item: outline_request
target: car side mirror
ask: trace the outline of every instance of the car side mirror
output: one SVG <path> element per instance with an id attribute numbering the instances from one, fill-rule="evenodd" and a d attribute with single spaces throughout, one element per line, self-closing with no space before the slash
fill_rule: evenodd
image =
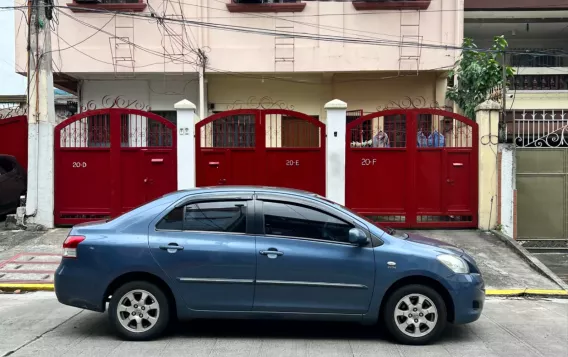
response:
<path id="1" fill-rule="evenodd" d="M 369 240 L 366 233 L 362 230 L 358 228 L 351 228 L 349 232 L 349 242 L 355 245 L 362 246 L 368 244 Z"/>

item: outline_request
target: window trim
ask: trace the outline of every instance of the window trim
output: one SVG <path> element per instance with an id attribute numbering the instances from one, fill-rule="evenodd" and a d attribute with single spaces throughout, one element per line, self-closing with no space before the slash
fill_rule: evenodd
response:
<path id="1" fill-rule="evenodd" d="M 93 12 L 88 9 L 99 9 L 113 11 L 136 12 L 141 12 L 146 9 L 147 5 L 143 0 L 138 0 L 138 3 L 108 3 L 90 4 L 86 4 L 78 3 L 74 1 L 66 4 L 69 9 L 73 12 L 79 13 L 84 12 Z"/>
<path id="2" fill-rule="evenodd" d="M 259 13 L 260 12 L 302 12 L 307 4 L 298 0 L 297 2 L 293 3 L 261 3 L 255 4 L 245 3 L 247 4 L 240 3 L 236 3 L 232 0 L 226 4 L 227 10 L 232 13 L 253 12 Z"/>
<path id="3" fill-rule="evenodd" d="M 375 1 L 361 0 L 352 1 L 353 7 L 357 10 L 424 10 L 428 9 L 431 3 L 431 0 L 415 0 L 393 1 Z"/>
<path id="4" fill-rule="evenodd" d="M 153 225 L 154 232 L 180 232 L 178 233 L 188 232 L 202 234 L 215 234 L 238 235 L 252 235 L 251 231 L 252 231 L 255 222 L 254 211 L 254 201 L 251 194 L 251 198 L 236 198 L 229 195 L 228 196 L 215 198 L 213 199 L 205 197 L 194 197 L 191 199 L 183 198 L 166 209 L 150 224 Z M 164 217 L 174 210 L 183 207 L 183 216 L 185 220 L 185 217 L 186 206 L 191 204 L 202 203 L 225 202 L 229 202 L 232 201 L 241 201 L 246 203 L 247 210 L 246 213 L 246 232 L 233 232 L 211 231 L 205 231 L 189 230 L 183 229 L 183 220 L 182 223 L 182 229 L 179 230 L 175 229 L 161 229 L 156 226 L 164 219 Z"/>
<path id="5" fill-rule="evenodd" d="M 257 204 L 255 207 L 256 217 L 258 222 L 255 233 L 260 232 L 257 234 L 264 236 L 264 237 L 290 239 L 309 241 L 323 243 L 336 244 L 348 246 L 365 248 L 373 245 L 371 235 L 367 227 L 363 227 L 356 222 L 348 218 L 341 217 L 337 214 L 332 213 L 327 210 L 302 202 L 305 200 L 297 199 L 286 199 L 283 197 L 279 199 L 278 196 L 262 198 L 265 195 L 261 195 L 261 197 L 256 197 Z M 264 202 L 268 202 L 295 205 L 323 213 L 352 226 L 354 228 L 358 228 L 364 231 L 370 243 L 364 246 L 360 246 L 347 242 L 341 242 L 315 238 L 266 234 L 265 230 L 264 211 Z"/>

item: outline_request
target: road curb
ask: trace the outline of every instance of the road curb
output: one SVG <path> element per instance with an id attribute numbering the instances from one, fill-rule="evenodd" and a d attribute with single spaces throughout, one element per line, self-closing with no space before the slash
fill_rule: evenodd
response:
<path id="1" fill-rule="evenodd" d="M 541 274 L 545 276 L 554 282 L 566 292 L 568 289 L 568 284 L 566 283 L 540 261 L 529 252 L 521 245 L 518 242 L 511 238 L 498 231 L 492 230 L 491 231 L 493 234 L 510 247 L 524 260 L 532 267 L 536 270 Z"/>
<path id="2" fill-rule="evenodd" d="M 505 289 L 501 290 L 497 289 L 490 289 L 486 290 L 486 297 L 538 297 L 561 298 L 568 298 L 568 291 L 559 289 L 555 290 L 539 289 Z"/>
<path id="3" fill-rule="evenodd" d="M 13 292 L 19 290 L 23 292 L 28 291 L 54 291 L 54 284 L 45 283 L 41 284 L 40 283 L 36 284 L 16 283 L 0 283 L 0 290 L 4 292 Z"/>

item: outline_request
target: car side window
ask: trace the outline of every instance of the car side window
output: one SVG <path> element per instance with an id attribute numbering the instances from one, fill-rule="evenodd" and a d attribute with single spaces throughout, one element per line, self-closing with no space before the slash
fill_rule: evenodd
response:
<path id="1" fill-rule="evenodd" d="M 242 201 L 216 201 L 214 202 L 206 202 L 192 203 L 185 206 L 176 208 L 168 213 L 156 226 L 157 229 L 164 230 L 202 231 L 213 232 L 238 233 L 246 233 L 246 202 Z"/>
<path id="2" fill-rule="evenodd" d="M 270 235 L 316 239 L 320 240 L 347 243 L 349 242 L 349 232 L 354 226 L 330 215 L 317 210 L 294 204 L 286 203 L 265 201 L 263 204 L 265 234 Z"/>

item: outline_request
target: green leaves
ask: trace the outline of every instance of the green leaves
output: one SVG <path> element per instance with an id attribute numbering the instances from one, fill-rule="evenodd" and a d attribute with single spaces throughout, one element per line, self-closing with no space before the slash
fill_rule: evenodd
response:
<path id="1" fill-rule="evenodd" d="M 503 83 L 501 63 L 508 44 L 504 36 L 495 36 L 493 44 L 489 50 L 479 50 L 477 46 L 471 38 L 464 38 L 461 58 L 456 64 L 455 68 L 450 71 L 450 77 L 457 75 L 457 85 L 451 85 L 447 91 L 446 97 L 454 101 L 464 111 L 465 115 L 473 119 L 475 118 L 475 108 L 480 104 L 487 99 L 492 90 L 499 86 Z M 506 77 L 512 77 L 515 71 L 511 67 L 507 66 L 506 71 Z"/>

